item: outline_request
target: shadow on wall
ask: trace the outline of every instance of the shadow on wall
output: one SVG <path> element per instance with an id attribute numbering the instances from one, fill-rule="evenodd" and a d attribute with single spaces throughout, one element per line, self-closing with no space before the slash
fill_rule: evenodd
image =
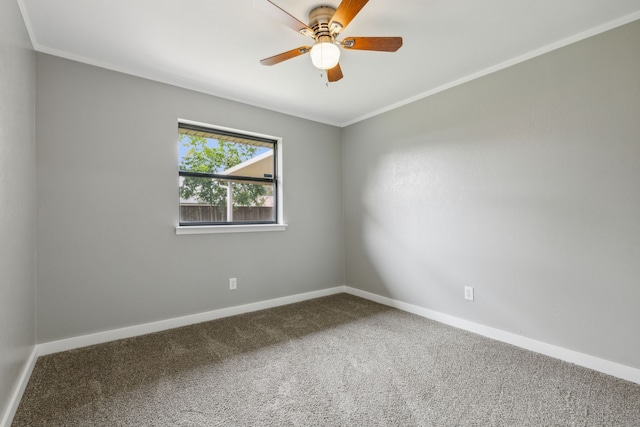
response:
<path id="1" fill-rule="evenodd" d="M 585 261 L 603 256 L 603 246 L 615 245 L 615 236 L 603 229 L 598 221 L 606 212 L 585 213 L 581 195 L 569 189 L 571 177 L 562 176 L 560 163 L 553 166 L 541 159 L 529 164 L 530 156 L 518 147 L 498 139 L 466 143 L 401 146 L 381 155 L 369 168 L 362 197 L 363 221 L 361 225 L 364 250 L 391 298 L 502 329 L 508 324 L 511 332 L 537 337 L 560 324 L 582 331 L 597 320 L 589 309 L 594 302 L 567 290 L 566 282 L 585 284 L 602 300 L 611 299 L 596 284 L 606 282 L 606 272 L 595 266 L 585 269 Z M 464 301 L 463 286 L 476 287 L 476 302 Z M 567 313 L 565 306 L 583 303 L 586 308 Z M 537 177 L 542 171 L 552 176 Z M 547 171 L 536 170 L 542 164 Z M 580 241 L 595 243 L 583 246 Z"/>
<path id="2" fill-rule="evenodd" d="M 639 101 L 632 88 L 638 88 L 638 54 L 630 43 L 640 27 L 633 24 L 544 55 L 348 127 L 345 131 L 344 162 L 349 173 L 345 182 L 345 216 L 352 224 L 353 242 L 347 240 L 348 252 L 358 264 L 347 261 L 349 277 L 366 289 L 376 289 L 400 300 L 541 341 L 632 366 L 640 366 L 640 342 L 633 326 L 640 321 L 637 304 L 640 299 L 640 196 Z M 463 299 L 463 286 L 474 286 L 476 299 L 471 303 Z M 374 269 L 383 283 L 370 284 L 360 278 L 376 280 Z"/>

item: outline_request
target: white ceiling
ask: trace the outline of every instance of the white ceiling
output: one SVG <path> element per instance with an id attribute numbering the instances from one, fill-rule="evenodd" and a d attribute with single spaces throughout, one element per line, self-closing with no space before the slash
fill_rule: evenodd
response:
<path id="1" fill-rule="evenodd" d="M 18 0 L 35 50 L 207 93 L 338 126 L 345 126 L 397 106 L 589 36 L 640 18 L 640 0 L 370 0 L 341 36 L 402 36 L 405 44 L 397 53 L 343 50 L 340 63 L 345 78 L 327 85 L 307 54 L 270 67 L 259 64 L 259 60 L 313 42 L 269 17 L 246 0 Z M 272 0 L 304 23 L 310 10 L 320 4 L 338 6 L 340 0 Z"/>

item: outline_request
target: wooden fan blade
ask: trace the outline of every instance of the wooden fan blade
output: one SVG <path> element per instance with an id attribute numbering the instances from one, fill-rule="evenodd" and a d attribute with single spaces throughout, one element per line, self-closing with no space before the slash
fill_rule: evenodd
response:
<path id="1" fill-rule="evenodd" d="M 334 67 L 332 68 L 327 70 L 327 77 L 329 82 L 335 82 L 343 78 L 343 74 L 339 63 Z"/>
<path id="2" fill-rule="evenodd" d="M 263 65 L 271 66 L 292 58 L 308 53 L 310 51 L 310 47 L 306 46 L 302 46 L 280 54 L 267 58 L 261 60 L 260 63 Z"/>
<path id="3" fill-rule="evenodd" d="M 269 0 L 253 0 L 254 7 L 258 8 L 274 19 L 297 32 L 304 35 L 314 38 L 315 36 L 313 30 L 308 26 Z"/>
<path id="4" fill-rule="evenodd" d="M 402 37 L 350 37 L 343 40 L 340 45 L 347 49 L 394 52 L 398 50 L 403 45 Z"/>
<path id="5" fill-rule="evenodd" d="M 366 4 L 369 0 L 343 0 L 340 4 L 331 20 L 329 27 L 334 34 L 340 33 L 344 29 Z"/>

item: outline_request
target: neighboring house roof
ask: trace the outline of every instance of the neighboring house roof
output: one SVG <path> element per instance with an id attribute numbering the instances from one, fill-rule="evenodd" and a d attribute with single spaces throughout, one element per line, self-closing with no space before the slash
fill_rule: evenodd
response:
<path id="1" fill-rule="evenodd" d="M 268 151 L 255 157 L 237 165 L 221 173 L 224 175 L 234 175 L 252 177 L 258 177 L 263 178 L 265 174 L 273 174 L 273 150 Z"/>

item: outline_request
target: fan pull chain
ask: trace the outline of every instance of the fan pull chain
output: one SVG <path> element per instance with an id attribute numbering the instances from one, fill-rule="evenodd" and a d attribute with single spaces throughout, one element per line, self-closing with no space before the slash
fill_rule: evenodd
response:
<path id="1" fill-rule="evenodd" d="M 324 79 L 325 75 L 325 73 L 323 72 L 320 73 L 320 78 Z M 325 83 L 326 88 L 327 87 L 329 86 L 329 82 L 327 80 Z"/>
<path id="2" fill-rule="evenodd" d="M 323 71 L 321 71 L 319 75 L 321 79 L 324 79 L 325 77 L 325 72 Z M 325 82 L 325 86 L 328 87 L 329 87 L 329 82 L 327 79 Z M 328 80 L 328 77 L 327 78 Z"/>

